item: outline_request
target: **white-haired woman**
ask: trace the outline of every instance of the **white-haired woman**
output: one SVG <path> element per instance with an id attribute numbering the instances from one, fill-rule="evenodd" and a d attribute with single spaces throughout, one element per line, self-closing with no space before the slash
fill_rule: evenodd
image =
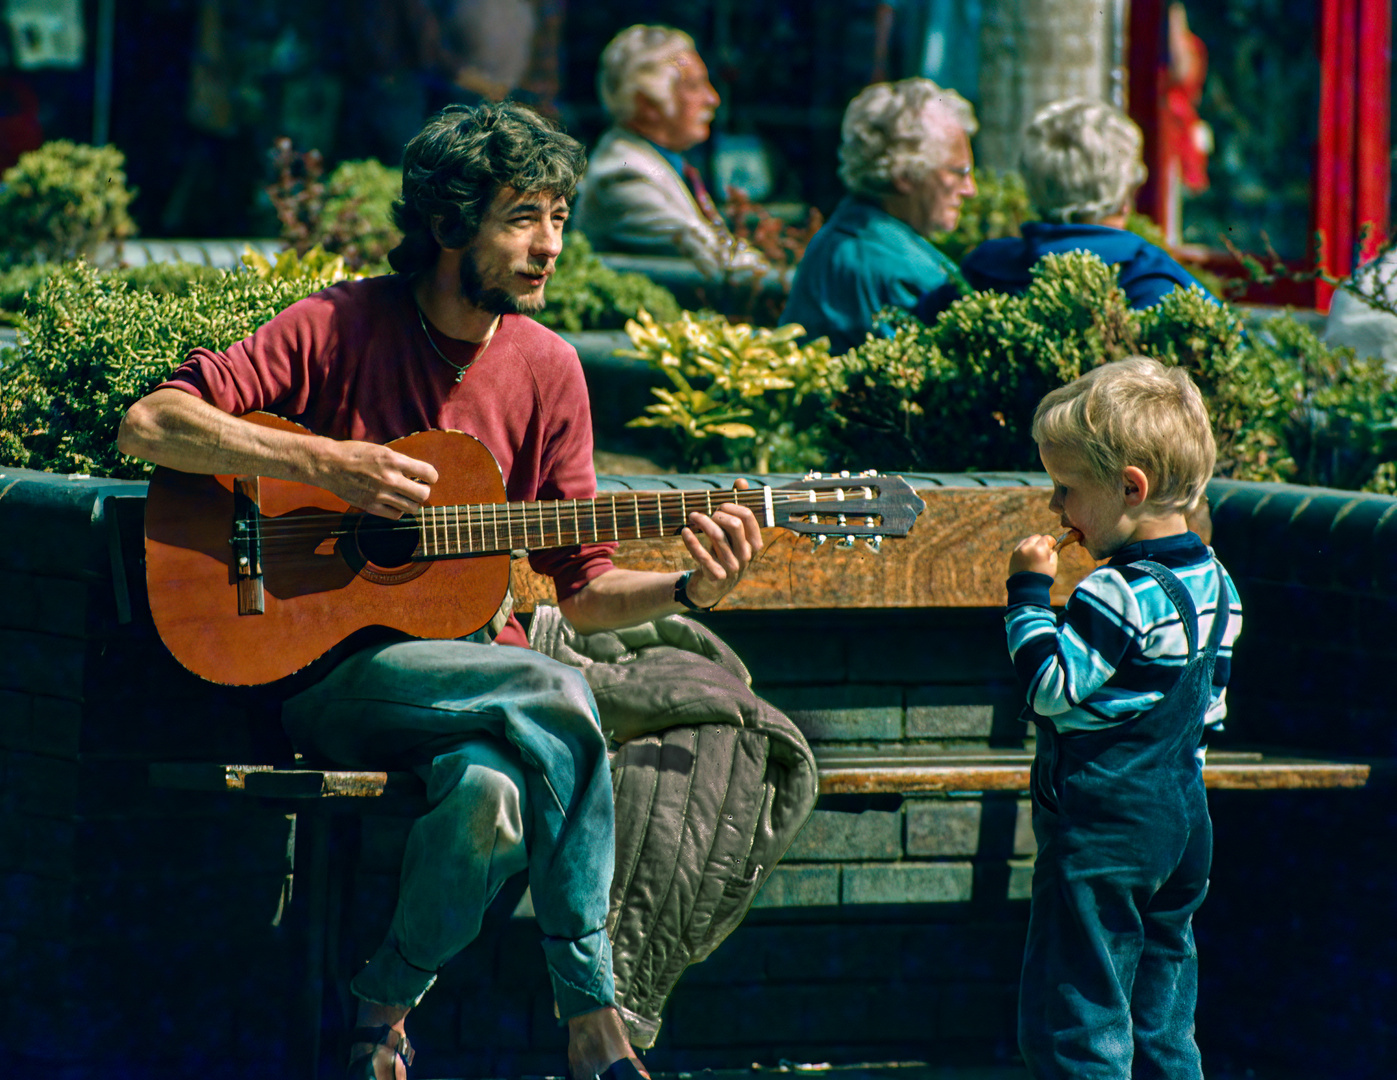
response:
<path id="1" fill-rule="evenodd" d="M 839 175 L 849 192 L 810 244 L 798 268 L 781 322 L 802 324 L 810 337 L 829 336 L 832 353 L 839 354 L 864 341 L 876 313 L 887 305 L 913 310 L 925 297 L 948 288 L 956 272 L 954 264 L 929 241 L 931 234 L 955 228 L 963 200 L 975 194 L 969 137 L 978 129 L 971 105 L 954 92 L 920 77 L 866 87 L 847 107 L 842 126 Z"/>
<path id="2" fill-rule="evenodd" d="M 665 26 L 634 25 L 619 33 L 603 50 L 598 79 L 599 95 L 614 124 L 599 140 L 590 157 L 587 176 L 579 192 L 574 221 L 597 249 L 645 254 L 685 254 L 710 273 L 729 268 L 765 268 L 761 255 L 733 239 L 697 172 L 681 155 L 709 137 L 710 122 L 720 101 L 690 35 Z"/>
<path id="3" fill-rule="evenodd" d="M 1042 220 L 1023 225 L 1021 236 L 986 241 L 963 259 L 961 270 L 972 287 L 1020 294 L 1029 287 L 1033 267 L 1044 254 L 1086 249 L 1118 268 L 1119 282 L 1133 308 L 1151 307 L 1176 287 L 1203 286 L 1165 251 L 1125 229 L 1135 193 L 1145 177 L 1140 129 L 1129 118 L 1108 104 L 1077 97 L 1050 104 L 1039 111 L 1025 132 L 1020 165 L 1031 202 Z"/>

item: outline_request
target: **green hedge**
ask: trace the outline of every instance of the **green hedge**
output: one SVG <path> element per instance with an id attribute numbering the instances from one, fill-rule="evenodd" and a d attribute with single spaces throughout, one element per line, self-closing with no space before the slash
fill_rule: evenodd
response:
<path id="1" fill-rule="evenodd" d="M 1102 362 L 1139 352 L 1188 369 L 1204 394 L 1215 424 L 1219 476 L 1389 491 L 1397 446 L 1390 418 L 1397 414 L 1397 388 L 1380 361 L 1355 359 L 1350 349 L 1329 349 L 1290 316 L 1276 317 L 1246 338 L 1236 310 L 1212 302 L 1198 290 L 1177 289 L 1152 308 L 1134 312 L 1117 283 L 1115 270 L 1087 252 L 1044 257 L 1034 269 L 1034 281 L 1024 297 L 982 291 L 962 298 L 929 327 L 901 312 L 883 313 L 892 337 L 875 336 L 834 363 L 826 402 L 832 422 L 827 446 L 830 465 L 955 471 L 1041 469 L 1029 432 L 1034 407 L 1044 393 Z"/>
<path id="2" fill-rule="evenodd" d="M 313 280 L 264 280 L 247 272 L 213 271 L 186 278 L 187 286 L 161 292 L 132 286 L 121 273 L 100 273 L 81 261 L 64 267 L 44 280 L 26 311 L 28 327 L 23 344 L 0 370 L 0 465 L 67 473 L 77 472 L 135 480 L 149 473 L 150 465 L 119 454 L 115 446 L 116 430 L 127 406 L 165 379 L 190 349 L 199 346 L 221 349 L 236 342 L 317 286 Z"/>

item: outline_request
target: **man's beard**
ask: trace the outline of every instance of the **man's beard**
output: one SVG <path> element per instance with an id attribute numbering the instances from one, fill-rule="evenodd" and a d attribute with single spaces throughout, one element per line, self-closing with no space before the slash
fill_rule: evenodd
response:
<path id="1" fill-rule="evenodd" d="M 503 288 L 485 286 L 473 256 L 468 250 L 460 261 L 460 295 L 474 306 L 493 315 L 514 314 L 530 315 L 545 307 L 545 298 L 541 295 L 536 299 L 515 296 Z"/>

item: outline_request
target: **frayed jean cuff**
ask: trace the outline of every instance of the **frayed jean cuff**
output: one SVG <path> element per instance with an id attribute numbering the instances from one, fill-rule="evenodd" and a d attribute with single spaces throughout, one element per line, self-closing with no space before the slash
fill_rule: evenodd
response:
<path id="1" fill-rule="evenodd" d="M 374 1004 L 392 1007 L 415 1008 L 436 980 L 437 974 L 414 966 L 404 959 L 391 941 L 383 943 L 366 966 L 351 982 L 350 991 L 360 1000 Z"/>
<path id="2" fill-rule="evenodd" d="M 543 946 L 553 988 L 557 1014 L 561 1025 L 576 1016 L 615 1004 L 615 991 L 609 938 L 602 928 L 577 940 L 544 937 Z"/>

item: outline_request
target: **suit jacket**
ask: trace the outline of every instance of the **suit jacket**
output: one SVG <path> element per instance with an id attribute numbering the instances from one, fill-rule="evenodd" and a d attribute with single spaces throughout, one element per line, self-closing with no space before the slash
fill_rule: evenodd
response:
<path id="1" fill-rule="evenodd" d="M 617 125 L 603 133 L 590 157 L 588 169 L 577 199 L 575 222 L 597 250 L 652 255 L 682 255 L 694 260 L 705 273 L 714 276 L 728 270 L 765 270 L 766 262 L 752 247 L 735 239 L 723 225 L 708 220 L 683 178 L 646 138 Z"/>

